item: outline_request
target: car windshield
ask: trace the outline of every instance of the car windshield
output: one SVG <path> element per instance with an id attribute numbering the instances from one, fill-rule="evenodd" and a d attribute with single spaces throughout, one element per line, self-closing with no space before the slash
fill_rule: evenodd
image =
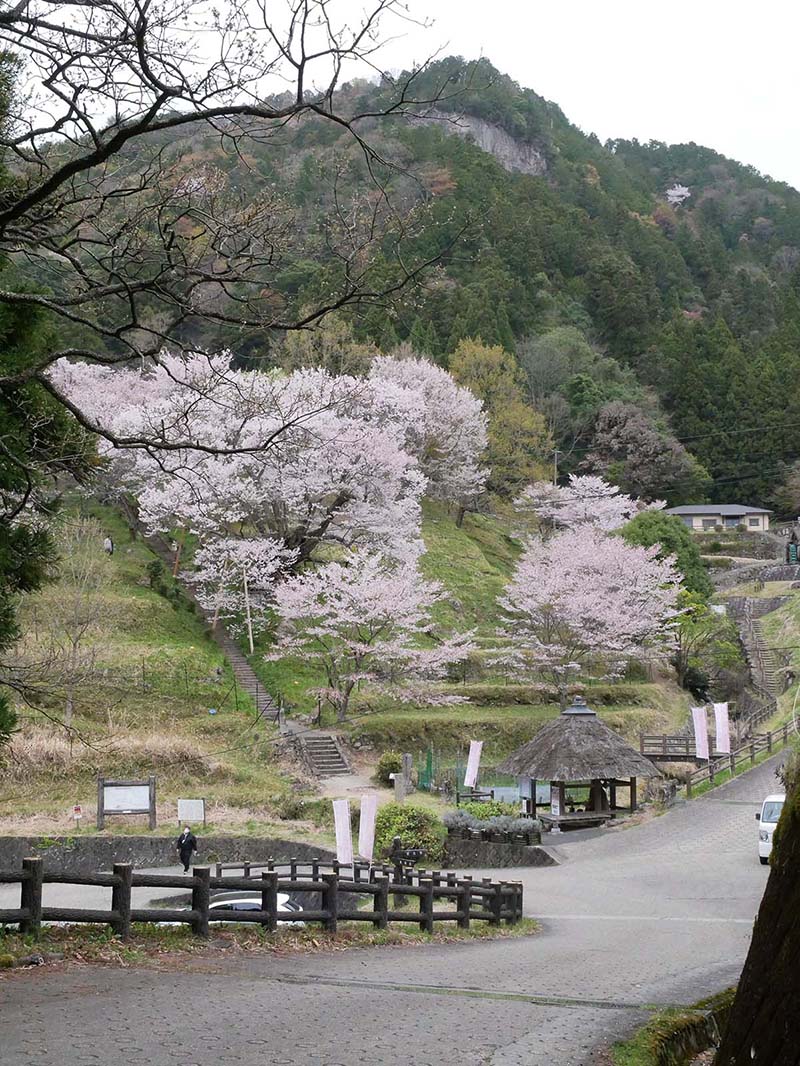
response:
<path id="1" fill-rule="evenodd" d="M 783 801 L 771 801 L 764 804 L 761 821 L 775 824 L 779 819 L 783 805 Z"/>

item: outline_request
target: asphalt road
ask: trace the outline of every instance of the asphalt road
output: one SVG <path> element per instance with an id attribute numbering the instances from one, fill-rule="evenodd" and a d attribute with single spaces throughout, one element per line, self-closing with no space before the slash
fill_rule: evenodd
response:
<path id="1" fill-rule="evenodd" d="M 763 796 L 779 787 L 774 775 L 777 757 L 714 792 L 642 825 L 558 844 L 559 867 L 508 871 L 525 882 L 525 913 L 542 918 L 542 934 L 516 940 L 396 949 L 375 949 L 299 957 L 220 960 L 184 972 L 78 967 L 65 972 L 30 971 L 0 979 L 0 1063 L 39 1066 L 85 1066 L 114 1058 L 127 1066 L 339 1066 L 412 1064 L 416 1066 L 587 1066 L 597 1060 L 595 1049 L 641 1024 L 656 1005 L 690 1003 L 737 980 L 768 871 L 757 862 L 755 813 Z"/>

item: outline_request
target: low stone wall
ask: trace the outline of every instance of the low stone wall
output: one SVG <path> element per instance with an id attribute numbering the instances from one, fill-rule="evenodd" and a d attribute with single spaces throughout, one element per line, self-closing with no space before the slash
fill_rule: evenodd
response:
<path id="1" fill-rule="evenodd" d="M 684 1066 L 694 1060 L 697 1055 L 707 1050 L 718 1046 L 720 1036 L 726 1026 L 735 990 L 730 989 L 697 1006 L 701 1009 L 687 1012 L 684 1017 L 656 1019 L 645 1028 L 650 1030 L 653 1061 L 659 1066 Z"/>
<path id="2" fill-rule="evenodd" d="M 114 862 L 129 862 L 139 868 L 176 865 L 175 841 L 178 835 L 177 829 L 172 835 L 163 837 L 136 836 L 22 837 L 0 837 L 0 870 L 11 871 L 19 869 L 23 858 L 37 855 L 45 860 L 45 868 L 55 869 L 70 874 L 87 874 L 110 869 Z M 283 863 L 294 857 L 303 861 L 318 858 L 330 861 L 336 856 L 328 849 L 311 844 L 274 838 L 223 836 L 204 836 L 198 833 L 198 852 L 193 861 L 200 864 L 249 860 L 254 863 L 262 863 L 272 859 Z"/>
<path id="3" fill-rule="evenodd" d="M 504 868 L 520 866 L 549 866 L 558 865 L 557 861 L 541 846 L 512 843 L 499 843 L 470 839 L 449 835 L 445 843 L 444 864 L 446 868 L 469 869 Z"/>

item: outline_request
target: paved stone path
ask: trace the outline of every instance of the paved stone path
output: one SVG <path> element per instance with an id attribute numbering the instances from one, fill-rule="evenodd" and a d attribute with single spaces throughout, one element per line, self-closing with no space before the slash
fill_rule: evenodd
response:
<path id="1" fill-rule="evenodd" d="M 42 1066 L 81 1066 L 114 1058 L 128 1066 L 355 1066 L 363 1061 L 378 1066 L 458 1063 L 462 1066 L 591 1066 L 599 1046 L 642 1023 L 654 1005 L 689 1002 L 732 983 L 739 975 L 768 871 L 757 862 L 755 812 L 764 795 L 779 788 L 773 773 L 781 755 L 708 795 L 640 826 L 557 845 L 561 867 L 508 871 L 525 881 L 525 912 L 544 918 L 541 935 L 515 940 L 386 950 L 376 949 L 289 958 L 214 960 L 181 972 L 80 967 L 64 973 L 35 971 L 0 979 L 0 1062 Z"/>

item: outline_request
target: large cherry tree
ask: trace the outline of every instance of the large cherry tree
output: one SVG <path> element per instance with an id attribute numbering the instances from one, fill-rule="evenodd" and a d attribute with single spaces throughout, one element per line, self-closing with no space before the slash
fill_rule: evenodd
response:
<path id="1" fill-rule="evenodd" d="M 206 541 L 235 536 L 256 544 L 260 538 L 275 538 L 299 564 L 309 559 L 323 541 L 371 546 L 395 557 L 419 553 L 420 498 L 426 491 L 455 503 L 481 491 L 485 474 L 479 463 L 485 443 L 485 422 L 480 403 L 439 369 L 418 359 L 381 360 L 369 380 L 307 367 L 288 373 L 231 370 L 228 356 L 195 356 L 164 356 L 159 365 L 144 372 L 62 362 L 51 372 L 66 396 L 112 430 L 121 447 L 107 448 L 116 484 L 135 495 L 141 519 L 152 529 L 183 527 Z"/>
<path id="2" fill-rule="evenodd" d="M 270 658 L 298 655 L 319 664 L 327 682 L 319 691 L 335 709 L 339 720 L 346 719 L 354 691 L 363 683 L 371 689 L 388 693 L 395 699 L 433 704 L 462 702 L 460 697 L 437 689 L 431 683 L 444 678 L 448 665 L 466 657 L 472 649 L 469 633 L 441 638 L 434 630 L 431 611 L 444 594 L 440 585 L 423 578 L 415 562 L 397 562 L 375 553 L 349 552 L 346 559 L 292 577 L 275 588 L 275 608 L 280 620 L 276 643 Z"/>
<path id="3" fill-rule="evenodd" d="M 678 613 L 679 576 L 670 559 L 658 560 L 657 549 L 632 546 L 588 523 L 577 528 L 560 532 L 547 539 L 531 537 L 500 602 L 507 618 L 503 632 L 507 643 L 497 657 L 519 677 L 532 678 L 543 676 L 553 684 L 565 705 L 570 681 L 585 673 L 607 677 L 618 675 L 629 660 L 667 654 L 674 643 L 674 628 Z"/>

